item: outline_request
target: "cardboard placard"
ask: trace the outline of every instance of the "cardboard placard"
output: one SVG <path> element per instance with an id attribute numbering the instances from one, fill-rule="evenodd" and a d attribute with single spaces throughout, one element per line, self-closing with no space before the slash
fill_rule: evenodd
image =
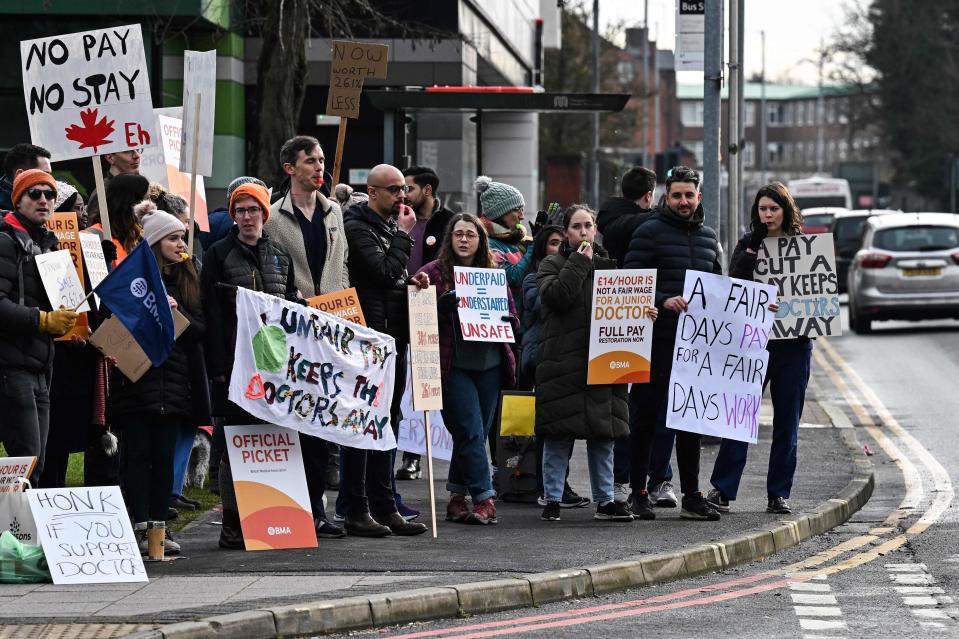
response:
<path id="1" fill-rule="evenodd" d="M 454 266 L 454 278 L 456 295 L 459 299 L 458 316 L 463 339 L 467 341 L 500 342 L 514 343 L 515 339 L 511 322 L 501 319 L 510 314 L 506 274 L 502 269 L 489 269 Z"/>
<path id="2" fill-rule="evenodd" d="M 116 367 L 131 381 L 136 382 L 152 367 L 152 363 L 146 354 L 129 331 L 115 316 L 111 316 L 94 332 L 90 339 L 90 343 L 106 356 L 116 359 Z M 176 336 L 179 337 L 189 325 L 189 320 L 176 309 L 172 309 Z"/>
<path id="3" fill-rule="evenodd" d="M 196 142 L 198 148 L 196 174 L 211 177 L 213 170 L 213 154 L 215 101 L 216 89 L 216 50 L 204 51 L 184 50 L 184 61 L 183 126 L 181 130 L 180 147 L 183 151 L 180 155 L 178 166 L 179 171 L 192 174 L 193 143 L 193 133 L 195 129 L 196 103 L 198 95 L 200 99 L 198 135 Z"/>
<path id="4" fill-rule="evenodd" d="M 324 312 L 366 327 L 365 318 L 355 288 L 351 287 L 346 289 L 306 299 L 310 306 Z"/>
<path id="5" fill-rule="evenodd" d="M 87 273 L 90 279 L 91 289 L 94 289 L 105 279 L 109 272 L 102 249 L 101 239 L 97 234 L 86 232 L 79 232 L 79 238 L 80 246 L 82 251 Z M 100 306 L 99 298 L 94 292 L 94 298 L 98 307 Z"/>
<path id="6" fill-rule="evenodd" d="M 387 78 L 388 45 L 353 42 L 340 40 L 332 40 L 332 47 L 330 84 L 325 114 L 358 119 L 360 97 L 364 79 L 368 77 L 383 79 Z"/>
<path id="7" fill-rule="evenodd" d="M 73 584 L 143 582 L 148 579 L 119 486 L 28 490 L 27 495 L 43 549 L 55 584 Z"/>
<path id="8" fill-rule="evenodd" d="M 251 551 L 290 548 L 316 548 L 317 541 L 304 469 L 301 446 L 298 431 L 269 424 L 225 426 L 225 433 L 236 498 L 246 550 Z"/>
<path id="9" fill-rule="evenodd" d="M 688 301 L 688 309 L 680 314 L 673 351 L 666 424 L 669 428 L 753 443 L 757 442 L 760 404 L 769 355 L 766 347 L 774 317 L 768 306 L 776 300 L 775 286 L 697 271 L 687 270 L 683 296 Z"/>
<path id="10" fill-rule="evenodd" d="M 436 288 L 434 284 L 422 290 L 416 286 L 407 286 L 410 336 L 410 357 L 412 388 L 412 401 L 415 411 L 441 410 L 443 406 L 440 360 Z"/>
<path id="11" fill-rule="evenodd" d="M 427 455 L 427 449 L 425 436 L 426 428 L 424 413 L 413 408 L 412 395 L 412 375 L 407 375 L 406 386 L 401 401 L 402 418 L 399 425 L 397 439 L 397 450 L 422 455 Z M 451 461 L 453 443 L 452 436 L 445 426 L 440 409 L 429 412 L 432 458 Z"/>
<path id="12" fill-rule="evenodd" d="M 85 312 L 90 310 L 90 306 L 85 299 L 86 295 L 73 263 L 73 259 L 69 250 L 64 249 L 35 256 L 35 261 L 49 301 L 53 309 L 64 307 L 68 309 L 75 309 L 79 312 Z"/>
<path id="13" fill-rule="evenodd" d="M 0 458 L 0 494 L 5 493 L 20 492 L 21 488 L 21 478 L 29 478 L 38 461 L 37 456 L 24 456 L 22 457 L 6 457 Z"/>
<path id="14" fill-rule="evenodd" d="M 777 287 L 779 308 L 770 339 L 787 339 L 799 337 L 837 336 L 842 334 L 839 294 L 833 235 L 829 233 L 766 238 L 759 249 L 754 274 L 755 279 Z"/>
<path id="15" fill-rule="evenodd" d="M 46 148 L 57 161 L 93 156 L 146 147 L 155 143 L 155 122 L 147 67 L 140 25 L 127 25 L 21 41 L 20 48 L 24 95 L 32 143 Z"/>
<path id="16" fill-rule="evenodd" d="M 181 132 L 183 128 L 181 119 L 161 113 L 170 109 L 157 109 L 157 129 L 160 135 L 159 144 L 143 153 L 141 157 L 140 173 L 152 181 L 161 184 L 166 190 L 183 198 L 189 203 L 191 192 L 191 173 L 180 171 L 179 166 L 182 157 Z M 199 174 L 196 178 L 196 200 L 194 210 L 194 218 L 201 231 L 209 231 L 208 210 L 206 199 L 204 178 Z"/>
<path id="17" fill-rule="evenodd" d="M 60 249 L 65 249 L 69 251 L 82 288 L 85 282 L 83 264 L 83 259 L 79 236 L 79 230 L 76 212 L 69 212 L 53 213 L 47 222 L 47 228 L 57 236 Z M 54 341 L 66 341 L 75 336 L 85 339 L 89 339 L 90 333 L 89 323 L 86 313 L 81 313 L 78 317 L 75 325 L 71 332 Z"/>
<path id="18" fill-rule="evenodd" d="M 587 384 L 613 384 L 648 383 L 650 374 L 653 324 L 649 311 L 655 307 L 656 269 L 632 269 L 627 270 L 599 270 L 594 273 L 588 364 Z"/>

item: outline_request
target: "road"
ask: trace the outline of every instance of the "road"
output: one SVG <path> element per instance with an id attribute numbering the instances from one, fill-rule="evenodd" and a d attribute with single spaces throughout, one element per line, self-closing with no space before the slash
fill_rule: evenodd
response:
<path id="1" fill-rule="evenodd" d="M 817 345 L 811 387 L 819 398 L 838 406 L 856 427 L 859 440 L 872 452 L 877 482 L 871 501 L 845 525 L 769 559 L 720 574 L 607 596 L 461 620 L 413 624 L 349 636 L 459 639 L 506 636 L 552 639 L 559 637 L 809 637 L 959 637 L 959 512 L 952 491 L 959 481 L 956 440 L 959 425 L 959 322 L 916 323 L 882 322 L 871 336 L 850 333 Z"/>

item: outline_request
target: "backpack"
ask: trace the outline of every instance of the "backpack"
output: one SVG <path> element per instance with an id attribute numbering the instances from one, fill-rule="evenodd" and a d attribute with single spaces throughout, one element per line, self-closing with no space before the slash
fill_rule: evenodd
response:
<path id="1" fill-rule="evenodd" d="M 494 484 L 499 500 L 506 502 L 527 503 L 536 503 L 542 490 L 538 487 L 539 468 L 536 437 L 498 436 L 496 456 L 498 464 Z"/>

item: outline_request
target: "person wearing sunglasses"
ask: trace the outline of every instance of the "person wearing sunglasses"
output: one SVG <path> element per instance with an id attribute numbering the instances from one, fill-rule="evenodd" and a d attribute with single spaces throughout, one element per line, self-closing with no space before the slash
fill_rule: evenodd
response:
<path id="1" fill-rule="evenodd" d="M 57 194 L 56 182 L 50 174 L 40 169 L 28 169 L 16 176 L 11 193 L 14 210 L 6 214 L 0 222 L 0 382 L 0 440 L 9 456 L 36 456 L 38 461 L 31 476 L 36 480 L 42 472 L 49 425 L 49 394 L 54 353 L 53 339 L 73 330 L 78 314 L 72 309 L 53 309 L 48 300 L 35 259 L 39 255 L 58 249 L 57 237 L 47 229 L 46 223 L 54 211 Z"/>

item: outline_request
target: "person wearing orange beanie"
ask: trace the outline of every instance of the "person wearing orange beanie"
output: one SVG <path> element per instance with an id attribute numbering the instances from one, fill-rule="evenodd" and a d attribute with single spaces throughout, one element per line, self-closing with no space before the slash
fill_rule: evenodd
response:
<path id="1" fill-rule="evenodd" d="M 269 194 L 266 188 L 254 183 L 247 183 L 236 188 L 232 193 L 229 204 L 229 209 L 231 217 L 236 221 L 236 216 L 234 212 L 236 205 L 240 200 L 247 199 L 252 199 L 259 205 L 263 213 L 263 224 L 269 219 L 270 211 Z"/>
<path id="2" fill-rule="evenodd" d="M 56 181 L 49 173 L 39 169 L 29 169 L 20 173 L 14 180 L 11 196 L 11 201 L 15 209 L 19 207 L 21 198 L 32 188 L 39 185 L 45 185 L 51 187 L 55 200 L 57 188 Z M 53 213 L 53 200 L 50 200 L 49 212 Z"/>

